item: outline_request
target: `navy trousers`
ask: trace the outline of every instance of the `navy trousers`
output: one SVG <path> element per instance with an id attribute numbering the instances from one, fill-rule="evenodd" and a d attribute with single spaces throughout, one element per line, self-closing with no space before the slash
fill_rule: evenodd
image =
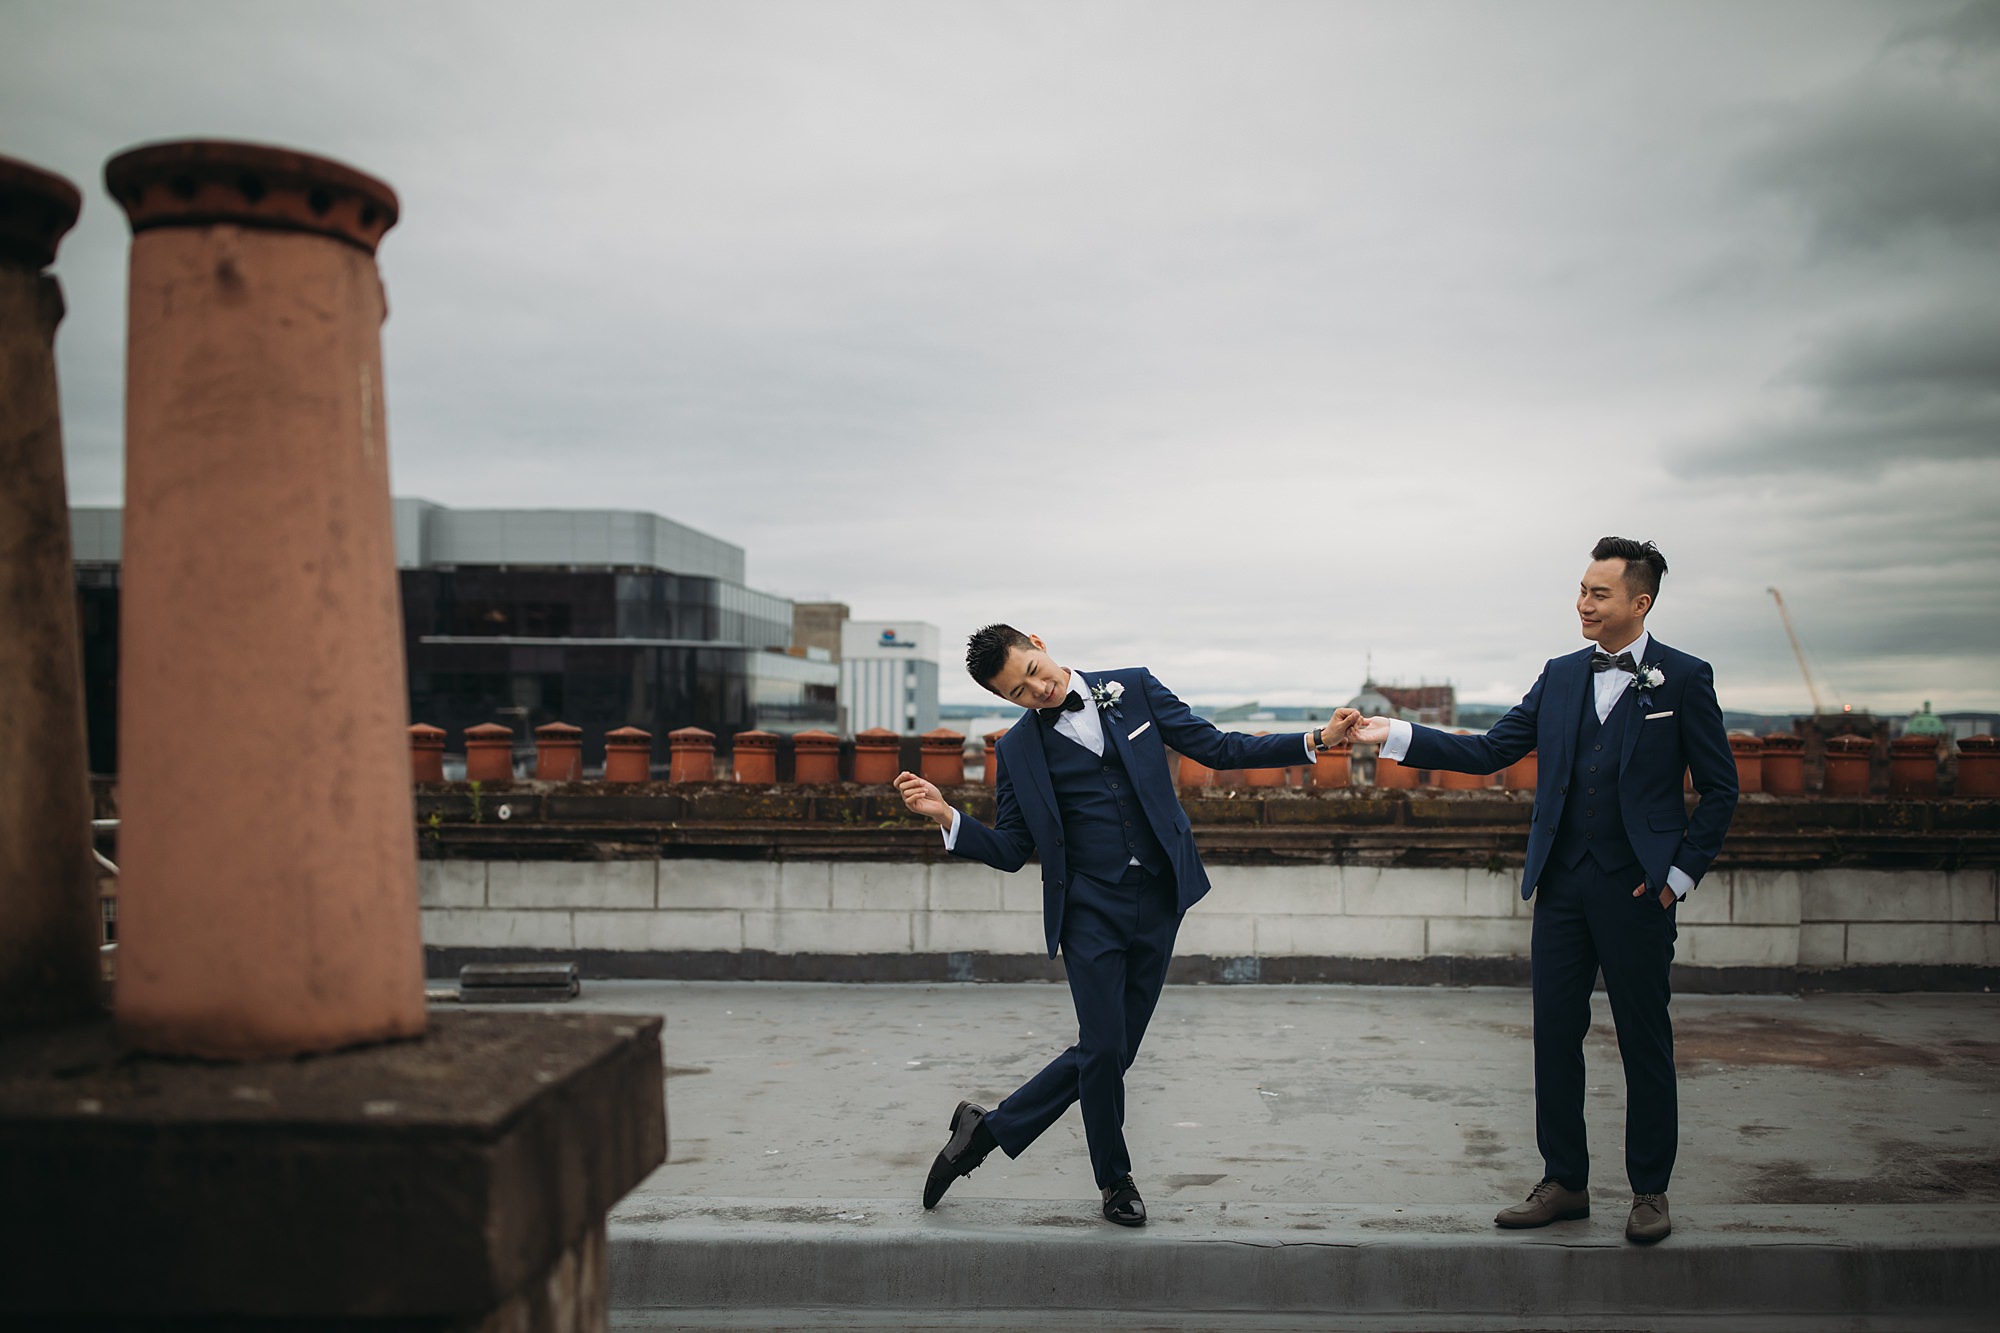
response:
<path id="1" fill-rule="evenodd" d="M 1632 896 L 1646 876 L 1637 863 L 1607 871 L 1587 856 L 1577 866 L 1566 868 L 1552 861 L 1537 885 L 1532 932 L 1533 1039 L 1538 1143 L 1548 1174 L 1570 1189 L 1586 1189 L 1589 1178 L 1583 1045 L 1591 1020 L 1591 996 L 1597 974 L 1602 970 L 1625 1074 L 1627 1112 L 1625 1154 L 1628 1181 L 1635 1193 L 1665 1193 L 1674 1163 L 1679 1131 L 1671 1028 L 1669 971 L 1677 933 L 1674 908 L 1662 908 L 1656 892 Z"/>
<path id="2" fill-rule="evenodd" d="M 989 1113 L 985 1123 L 1009 1157 L 1016 1157 L 1079 1100 L 1096 1182 L 1101 1190 L 1131 1171 L 1131 1161 L 1124 1137 L 1124 1074 L 1135 1058 L 1163 985 L 1181 917 L 1172 875 L 1156 876 L 1130 865 L 1119 883 L 1106 884 L 1080 874 L 1071 879 L 1059 942 L 1078 1023 L 1078 1039 Z"/>

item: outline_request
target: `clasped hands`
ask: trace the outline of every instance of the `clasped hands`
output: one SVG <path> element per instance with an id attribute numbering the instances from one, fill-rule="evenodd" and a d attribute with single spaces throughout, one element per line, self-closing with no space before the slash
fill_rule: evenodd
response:
<path id="1" fill-rule="evenodd" d="M 1350 726 L 1349 738 L 1356 743 L 1380 745 L 1388 740 L 1391 733 L 1390 719 L 1382 716 L 1358 718 Z M 1661 889 L 1658 895 L 1662 909 L 1671 909 L 1680 900 L 1670 885 Z M 1643 882 L 1631 892 L 1634 899 L 1643 897 L 1649 892 L 1649 886 Z M 1341 713 L 1355 711 L 1343 709 L 1336 713 L 1337 722 Z"/>
<path id="2" fill-rule="evenodd" d="M 893 783 L 908 809 L 917 815 L 934 820 L 942 827 L 949 828 L 953 817 L 951 808 L 935 785 L 916 774 L 904 771 L 897 774 Z M 1344 707 L 1335 710 L 1328 723 L 1316 733 L 1319 743 L 1330 748 L 1350 738 L 1350 734 L 1363 717 L 1359 710 Z"/>

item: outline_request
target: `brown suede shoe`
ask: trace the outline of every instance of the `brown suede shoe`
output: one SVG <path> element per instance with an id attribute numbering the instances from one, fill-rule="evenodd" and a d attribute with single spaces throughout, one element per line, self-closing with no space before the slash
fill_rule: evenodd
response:
<path id="1" fill-rule="evenodd" d="M 1636 1194 L 1625 1232 L 1627 1239 L 1636 1243 L 1653 1243 L 1667 1236 L 1671 1230 L 1667 1196 L 1663 1193 Z"/>
<path id="2" fill-rule="evenodd" d="M 1555 1222 L 1587 1218 L 1590 1214 L 1588 1190 L 1569 1190 L 1551 1176 L 1537 1184 L 1523 1203 L 1503 1210 L 1495 1218 L 1496 1225 L 1505 1228 L 1523 1229 L 1540 1227 Z"/>

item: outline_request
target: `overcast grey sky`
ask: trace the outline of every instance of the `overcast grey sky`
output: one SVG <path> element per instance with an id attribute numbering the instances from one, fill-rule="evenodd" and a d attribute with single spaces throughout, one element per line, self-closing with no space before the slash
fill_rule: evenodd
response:
<path id="1" fill-rule="evenodd" d="M 1765 587 L 1781 586 L 1827 693 L 1877 711 L 2000 705 L 2000 4 L 1926 3 L 1004 3 L 112 3 L 0 0 L 0 151 L 69 175 L 88 197 L 58 264 L 72 310 L 59 338 L 72 501 L 120 501 L 124 222 L 100 184 L 103 160 L 138 141 L 200 136 L 262 139 L 336 157 L 393 183 L 404 209 L 380 254 L 393 312 L 384 330 L 395 490 L 452 505 L 650 508 L 746 546 L 753 586 L 942 626 L 948 646 L 988 619 L 1011 619 L 1081 665 L 1149 664 L 1187 698 L 1282 703 L 1346 699 L 1372 658 L 1383 680 L 1452 679 L 1465 699 L 1511 700 L 1576 639 L 1570 598 L 1592 541 L 1608 532 L 1657 539 L 1672 563 L 1653 631 L 1714 662 L 1726 707 L 1803 710 L 1807 695 Z M 976 697 L 947 649 L 945 698 Z"/>

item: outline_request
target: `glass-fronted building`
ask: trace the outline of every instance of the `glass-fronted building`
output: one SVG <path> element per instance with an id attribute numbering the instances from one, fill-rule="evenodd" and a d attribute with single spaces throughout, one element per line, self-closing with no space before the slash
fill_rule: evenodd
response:
<path id="1" fill-rule="evenodd" d="M 839 667 L 793 653 L 791 601 L 743 586 L 744 550 L 661 516 L 627 511 L 451 510 L 423 500 L 394 501 L 411 718 L 445 728 L 456 751 L 466 727 L 493 721 L 514 728 L 519 749 L 531 749 L 533 727 L 559 720 L 583 728 L 586 767 L 602 764 L 604 732 L 630 724 L 654 733 L 656 762 L 665 766 L 667 732 L 692 724 L 726 737 L 750 728 L 781 732 L 839 726 Z M 76 509 L 71 514 L 84 633 L 92 769 L 115 772 L 116 656 L 119 510 Z"/>

